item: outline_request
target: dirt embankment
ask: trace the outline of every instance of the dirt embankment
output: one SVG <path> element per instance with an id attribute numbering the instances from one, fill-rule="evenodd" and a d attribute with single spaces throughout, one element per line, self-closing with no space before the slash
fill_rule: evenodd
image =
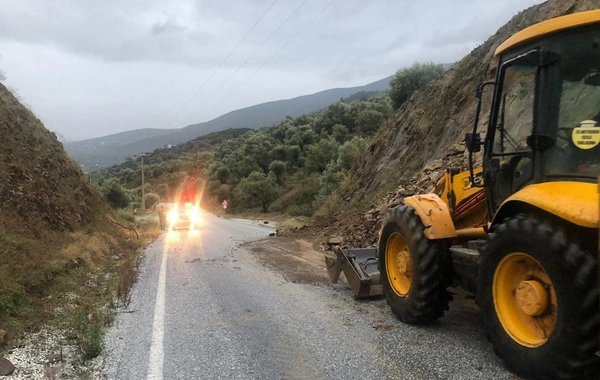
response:
<path id="1" fill-rule="evenodd" d="M 67 328 L 72 317 L 89 306 L 101 307 L 115 295 L 124 294 L 128 284 L 135 280 L 135 256 L 140 244 L 133 233 L 112 223 L 109 218 L 115 218 L 102 198 L 77 165 L 65 152 L 55 134 L 47 130 L 39 119 L 0 84 L 0 240 L 0 329 L 7 332 L 0 344 L 0 355 L 16 343 L 23 332 L 36 330 L 56 318 L 60 313 L 61 328 Z"/>

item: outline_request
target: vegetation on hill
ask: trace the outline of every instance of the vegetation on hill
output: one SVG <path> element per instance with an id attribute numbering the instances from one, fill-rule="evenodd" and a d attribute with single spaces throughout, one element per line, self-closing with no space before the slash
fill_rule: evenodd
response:
<path id="1" fill-rule="evenodd" d="M 269 211 L 284 212 L 294 216 L 311 216 L 317 209 L 326 214 L 338 195 L 337 190 L 358 163 L 371 139 L 393 112 L 392 100 L 387 93 L 360 92 L 327 107 L 320 111 L 295 118 L 288 117 L 280 123 L 256 130 L 232 129 L 207 135 L 169 149 L 158 149 L 145 158 L 146 204 L 157 195 L 164 201 L 175 200 L 183 185 L 189 182 L 191 178 L 199 178 L 199 191 L 203 191 L 205 204 L 215 206 L 227 199 L 230 211 L 236 212 L 255 208 L 265 212 Z M 133 208 L 141 204 L 141 160 L 128 158 L 124 163 L 100 171 L 94 175 L 109 203 L 116 207 L 123 207 L 130 202 Z M 410 90 L 437 77 L 431 73 L 443 69 L 442 65 L 424 64 L 401 70 L 395 75 L 396 83 L 401 89 L 393 88 L 391 93 Z"/>
<path id="2" fill-rule="evenodd" d="M 390 77 L 366 85 L 357 87 L 331 89 L 308 95 L 287 99 L 268 102 L 233 111 L 206 122 L 189 125 L 183 128 L 170 130 L 148 130 L 130 131 L 88 140 L 72 142 L 65 144 L 67 151 L 84 167 L 101 168 L 122 162 L 127 157 L 171 145 L 180 144 L 206 134 L 230 128 L 249 128 L 256 129 L 283 121 L 287 116 L 296 117 L 317 111 L 334 103 L 340 99 L 361 92 L 374 93 L 388 91 Z"/>
<path id="3" fill-rule="evenodd" d="M 396 110 L 410 98 L 414 92 L 418 90 L 433 80 L 439 78 L 446 70 L 444 64 L 436 64 L 432 62 L 421 63 L 417 62 L 411 66 L 400 70 L 393 76 L 390 82 L 390 97 L 391 97 L 394 109 Z"/>
<path id="4" fill-rule="evenodd" d="M 212 200 L 214 205 L 227 199 L 231 211 L 236 211 L 257 208 L 263 211 L 271 210 L 298 215 L 310 215 L 335 189 L 359 159 L 369 140 L 392 112 L 391 102 L 386 93 L 368 97 L 367 101 L 338 102 L 316 113 L 295 118 L 288 117 L 280 123 L 257 130 L 233 129 L 213 133 L 169 149 L 158 149 L 144 158 L 145 162 L 146 193 L 157 193 L 162 200 L 174 199 L 183 184 L 193 177 L 200 178 L 199 184 L 206 200 Z M 117 207 L 123 207 L 123 199 L 128 194 L 133 207 L 137 207 L 141 201 L 141 159 L 135 158 L 93 174 L 110 203 Z"/>

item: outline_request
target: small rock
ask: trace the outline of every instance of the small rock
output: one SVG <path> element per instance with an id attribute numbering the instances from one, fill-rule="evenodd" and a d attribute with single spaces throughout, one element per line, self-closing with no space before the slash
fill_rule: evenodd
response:
<path id="1" fill-rule="evenodd" d="M 341 245 L 343 242 L 344 241 L 342 237 L 338 236 L 330 236 L 327 240 L 327 244 L 330 245 Z"/>
<path id="2" fill-rule="evenodd" d="M 6 341 L 6 336 L 7 332 L 4 330 L 0 329 L 0 346 L 1 346 L 5 345 Z"/>
<path id="3" fill-rule="evenodd" d="M 5 358 L 1 358 L 0 361 L 0 376 L 7 376 L 11 375 L 14 371 L 15 367 L 10 361 Z"/>
<path id="4" fill-rule="evenodd" d="M 268 221 L 264 221 L 264 224 L 269 224 L 269 222 Z"/>
<path id="5" fill-rule="evenodd" d="M 431 171 L 442 168 L 443 164 L 441 159 L 438 159 L 431 161 L 426 165 L 425 166 L 423 170 L 426 171 Z"/>
<path id="6" fill-rule="evenodd" d="M 464 144 L 460 143 L 456 144 L 455 144 L 449 149 L 448 153 L 449 155 L 453 155 L 463 153 L 466 148 Z"/>
<path id="7" fill-rule="evenodd" d="M 376 217 L 373 215 L 368 213 L 364 215 L 364 218 L 365 222 L 371 222 L 376 220 Z"/>
<path id="8" fill-rule="evenodd" d="M 62 372 L 64 368 L 64 364 L 59 364 L 61 365 L 53 366 L 49 366 L 45 368 L 45 370 L 46 378 L 53 379 L 58 377 Z"/>
<path id="9" fill-rule="evenodd" d="M 274 233 L 270 233 L 269 236 L 272 237 L 277 235 Z"/>
<path id="10" fill-rule="evenodd" d="M 55 353 L 57 354 L 52 354 L 48 355 L 47 359 L 48 363 L 52 364 L 57 363 L 62 361 L 62 354 L 60 353 Z"/>
<path id="11" fill-rule="evenodd" d="M 429 177 L 424 177 L 417 181 L 416 186 L 419 187 L 423 187 L 426 183 L 430 181 Z"/>

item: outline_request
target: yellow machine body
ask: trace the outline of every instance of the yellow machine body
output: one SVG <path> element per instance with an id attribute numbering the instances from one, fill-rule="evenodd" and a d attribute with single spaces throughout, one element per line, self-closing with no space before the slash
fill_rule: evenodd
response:
<path id="1" fill-rule="evenodd" d="M 479 237 L 485 234 L 484 228 L 487 223 L 487 211 L 485 201 L 483 185 L 482 168 L 474 169 L 474 183 L 472 183 L 469 171 L 458 172 L 452 169 L 447 170 L 439 180 L 431 193 L 406 197 L 403 202 L 413 208 L 425 226 L 424 235 L 429 239 L 436 239 L 472 237 Z"/>
<path id="2" fill-rule="evenodd" d="M 492 224 L 500 220 L 505 216 L 514 214 L 525 210 L 528 205 L 547 212 L 578 226 L 589 228 L 599 228 L 599 209 L 598 188 L 597 184 L 580 182 L 547 182 L 527 186 L 509 197 L 501 206 L 494 217 Z"/>

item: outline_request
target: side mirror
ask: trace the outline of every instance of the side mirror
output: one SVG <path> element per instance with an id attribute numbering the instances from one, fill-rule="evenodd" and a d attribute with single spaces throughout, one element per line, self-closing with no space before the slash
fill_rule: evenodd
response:
<path id="1" fill-rule="evenodd" d="M 465 134 L 465 143 L 468 151 L 471 153 L 479 152 L 481 149 L 481 145 L 482 145 L 480 133 L 474 133 L 470 132 Z"/>

